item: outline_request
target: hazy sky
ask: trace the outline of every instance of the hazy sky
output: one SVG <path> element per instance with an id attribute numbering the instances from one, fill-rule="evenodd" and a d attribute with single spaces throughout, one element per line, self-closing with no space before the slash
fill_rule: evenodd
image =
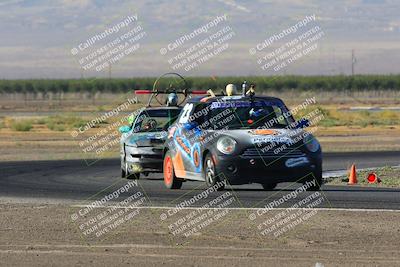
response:
<path id="1" fill-rule="evenodd" d="M 112 77 L 157 76 L 165 72 L 175 71 L 187 76 L 305 74 L 351 74 L 352 49 L 355 50 L 355 73 L 400 73 L 400 19 L 399 15 L 400 1 L 390 0 L 319 1 L 291 0 L 284 1 L 206 0 L 202 1 L 182 0 L 125 1 L 105 0 L 5 0 L 0 2 L 0 78 L 42 78 L 107 77 L 111 73 Z M 288 63 L 280 68 L 266 67 L 277 56 Z M 278 37 L 263 49 L 262 44 L 274 36 Z M 291 50 L 302 34 L 304 38 L 298 44 L 297 51 Z M 300 24 L 308 19 L 306 25 Z M 296 56 L 300 51 L 303 56 Z"/>

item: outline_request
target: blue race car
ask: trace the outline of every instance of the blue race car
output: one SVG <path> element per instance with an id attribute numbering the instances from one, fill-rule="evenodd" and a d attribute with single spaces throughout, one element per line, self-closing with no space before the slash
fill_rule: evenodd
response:
<path id="1" fill-rule="evenodd" d="M 322 155 L 320 143 L 310 134 L 303 129 L 309 124 L 308 120 L 296 121 L 280 98 L 261 96 L 255 96 L 253 86 L 249 91 L 239 95 L 234 95 L 231 89 L 229 95 L 198 97 L 189 99 L 175 123 L 169 129 L 164 151 L 163 171 L 165 187 L 172 189 L 179 189 L 184 181 L 191 180 L 205 181 L 208 186 L 221 185 L 219 189 L 223 189 L 225 182 L 234 185 L 253 183 L 259 183 L 267 190 L 272 190 L 279 182 L 301 182 L 314 181 L 308 190 L 318 190 L 322 182 Z"/>

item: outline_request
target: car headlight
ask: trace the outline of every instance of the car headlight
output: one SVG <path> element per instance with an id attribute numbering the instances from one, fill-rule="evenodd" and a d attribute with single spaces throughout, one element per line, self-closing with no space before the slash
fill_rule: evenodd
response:
<path id="1" fill-rule="evenodd" d="M 319 150 L 320 146 L 319 142 L 317 141 L 315 137 L 310 134 L 303 138 L 303 141 L 307 149 L 311 152 L 317 152 Z"/>
<path id="2" fill-rule="evenodd" d="M 225 136 L 220 138 L 217 143 L 217 149 L 221 152 L 225 154 L 231 154 L 234 152 L 235 148 L 237 142 L 233 139 Z"/>

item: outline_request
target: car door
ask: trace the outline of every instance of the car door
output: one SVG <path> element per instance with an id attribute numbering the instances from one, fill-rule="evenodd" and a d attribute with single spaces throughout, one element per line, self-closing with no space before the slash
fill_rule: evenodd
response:
<path id="1" fill-rule="evenodd" d="M 201 165 L 200 144 L 198 138 L 198 131 L 197 124 L 192 120 L 192 116 L 196 107 L 196 103 L 187 103 L 183 108 L 180 116 L 178 119 L 174 133 L 173 139 L 175 151 L 173 153 L 174 168 L 177 176 L 183 178 L 198 180 L 202 180 L 201 170 L 202 166 Z"/>

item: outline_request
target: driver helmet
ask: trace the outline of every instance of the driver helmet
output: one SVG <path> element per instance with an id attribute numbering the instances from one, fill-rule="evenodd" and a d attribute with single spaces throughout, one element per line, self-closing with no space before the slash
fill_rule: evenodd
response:
<path id="1" fill-rule="evenodd" d="M 144 129 L 147 130 L 152 130 L 157 128 L 157 124 L 156 120 L 153 119 L 149 119 L 144 126 Z"/>
<path id="2" fill-rule="evenodd" d="M 167 98 L 167 106 L 177 106 L 178 101 L 178 97 L 177 94 L 173 93 L 170 93 Z"/>
<path id="3" fill-rule="evenodd" d="M 226 91 L 227 96 L 232 96 L 236 94 L 237 92 L 236 86 L 233 84 L 228 84 L 226 87 L 225 91 Z"/>

